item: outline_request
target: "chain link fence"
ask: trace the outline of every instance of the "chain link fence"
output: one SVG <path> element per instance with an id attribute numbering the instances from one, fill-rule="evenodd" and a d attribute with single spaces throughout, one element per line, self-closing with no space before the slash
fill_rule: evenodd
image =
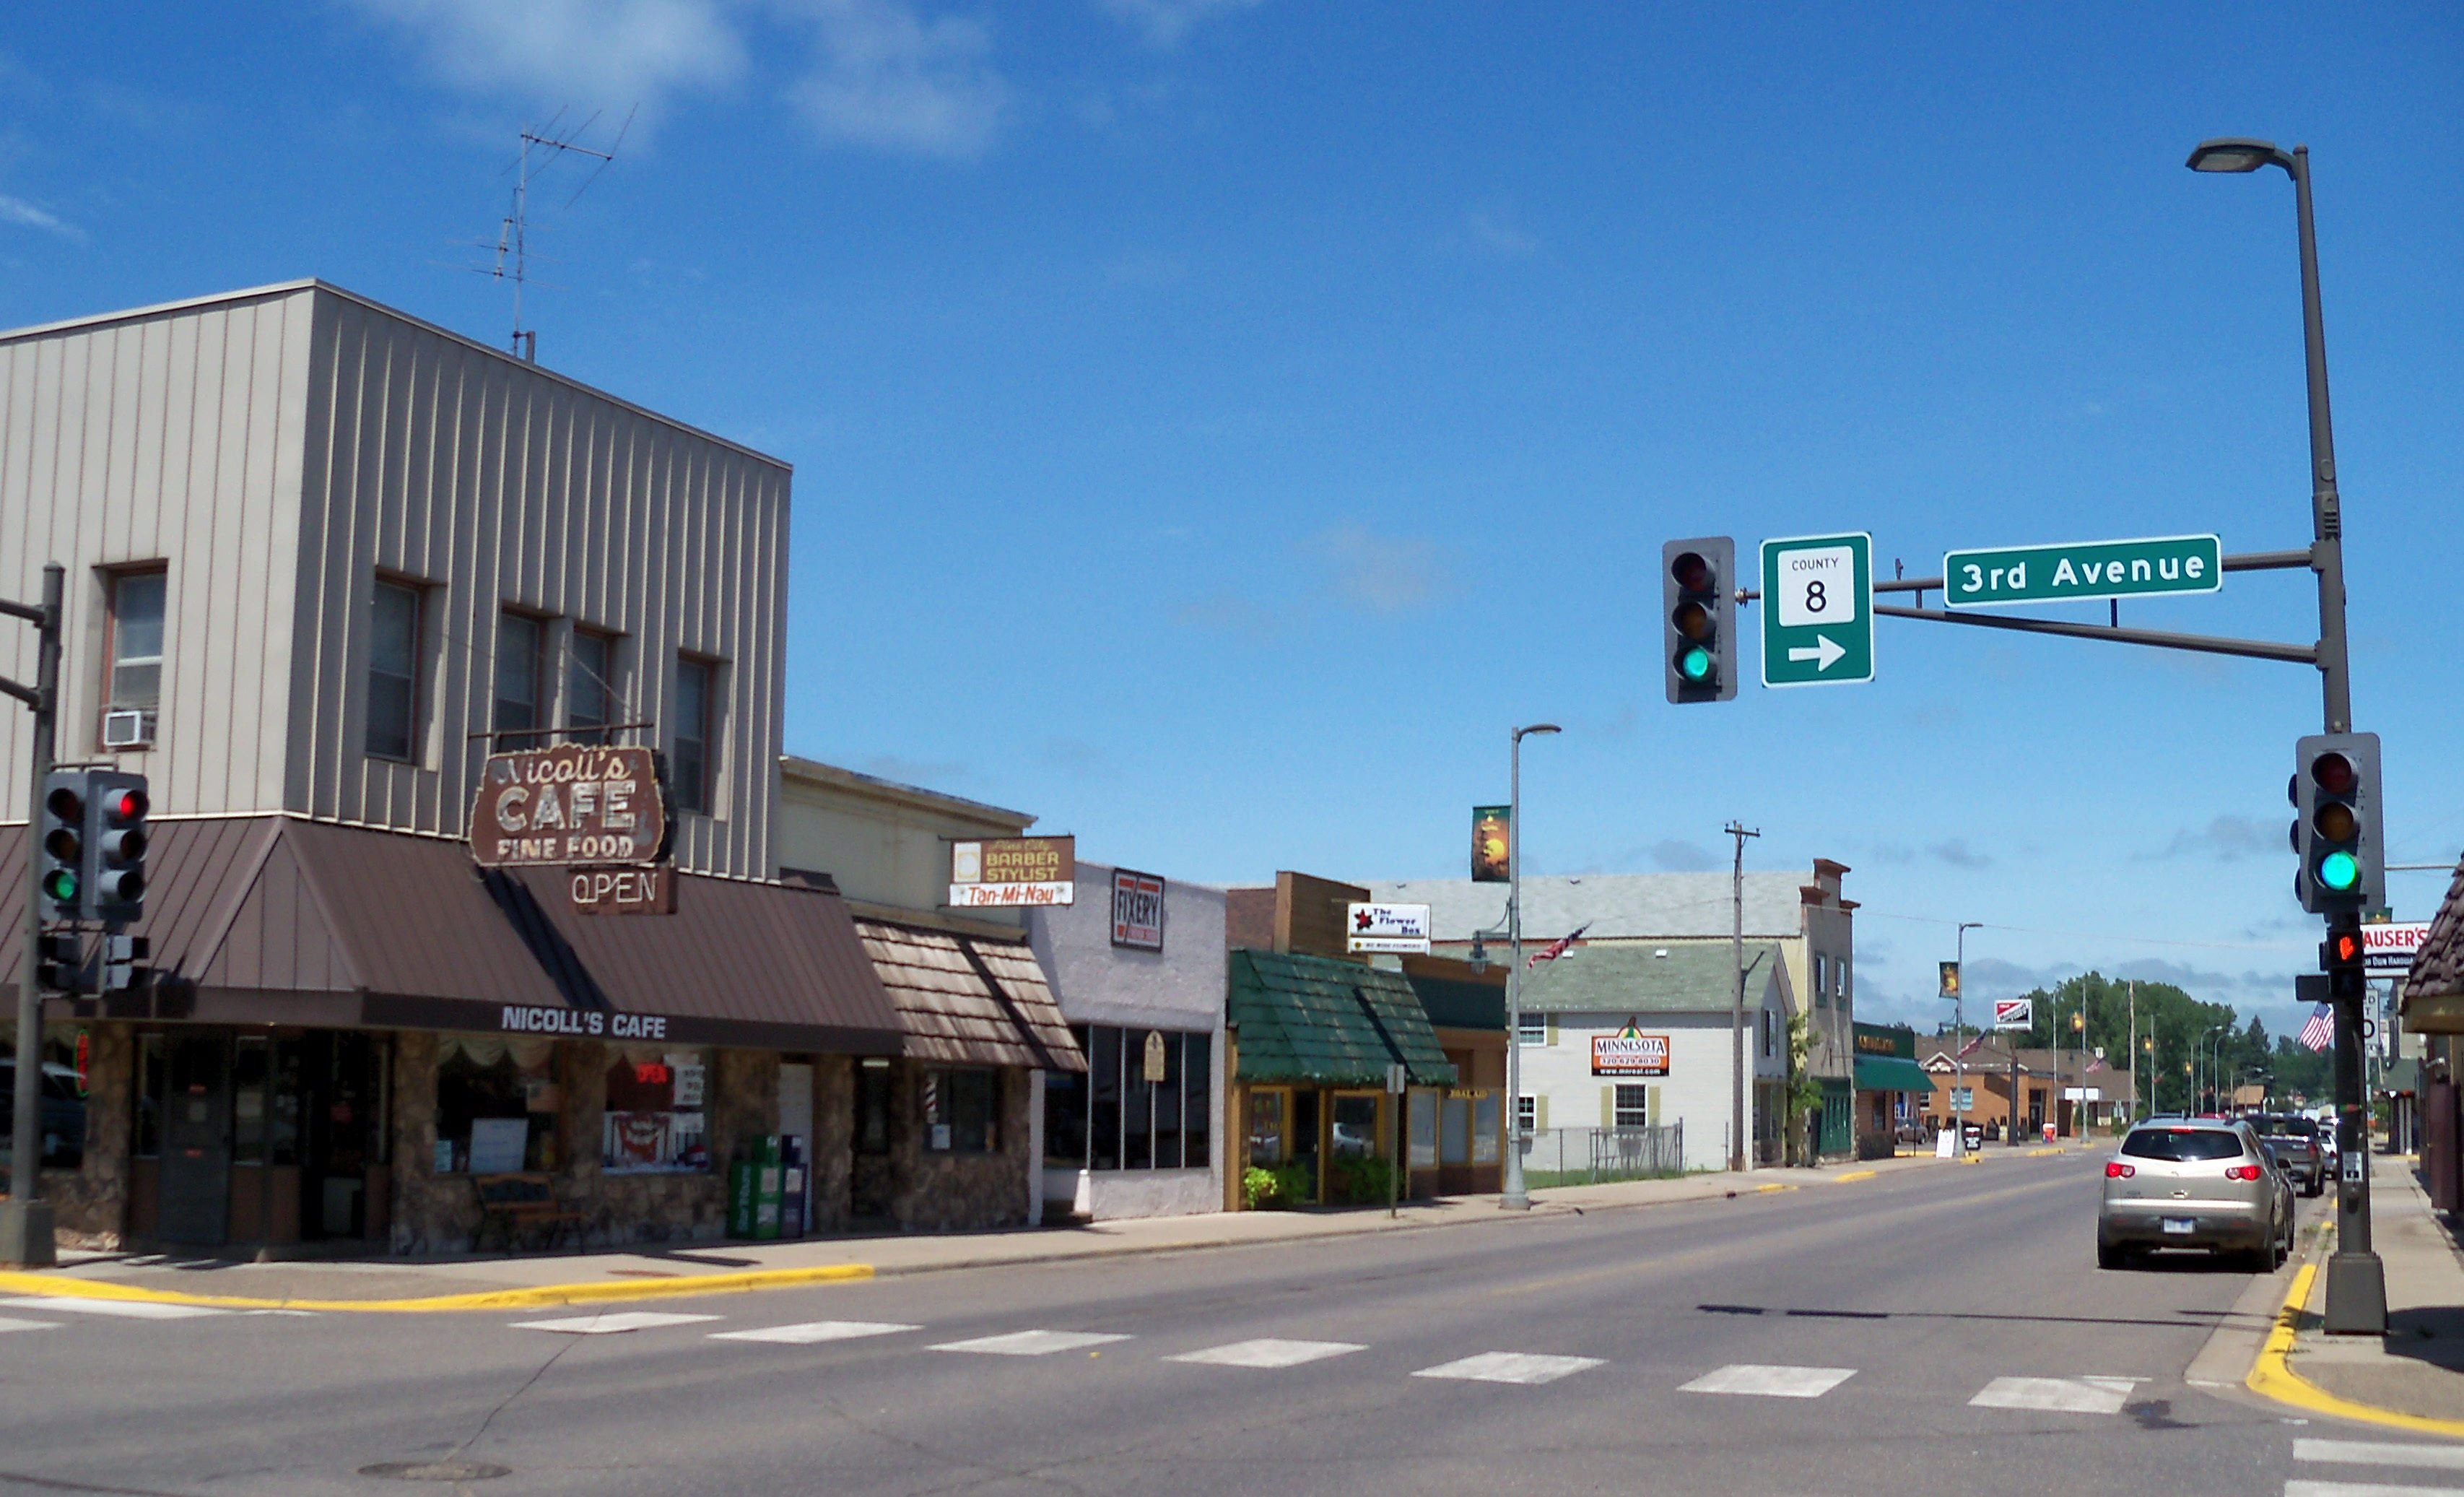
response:
<path id="1" fill-rule="evenodd" d="M 1572 1127 L 1533 1131 L 1523 1160 L 1527 1186 L 1536 1188 L 1671 1176 L 1683 1173 L 1683 1122 L 1657 1127 L 1628 1128 Z"/>

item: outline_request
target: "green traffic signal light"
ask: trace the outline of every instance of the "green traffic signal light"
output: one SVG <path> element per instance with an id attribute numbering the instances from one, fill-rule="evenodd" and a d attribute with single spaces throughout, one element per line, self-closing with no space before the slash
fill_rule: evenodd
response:
<path id="1" fill-rule="evenodd" d="M 2329 891 L 2339 893 L 2350 892 L 2358 884 L 2360 877 L 2360 865 L 2352 853 L 2339 849 L 2327 854 L 2319 865 L 2319 877 L 2321 885 Z"/>
<path id="2" fill-rule="evenodd" d="M 1689 682 L 1700 682 L 1708 678 L 1712 670 L 1713 661 L 1709 651 L 1699 645 L 1690 647 L 1682 651 L 1676 661 L 1678 672 Z"/>
<path id="3" fill-rule="evenodd" d="M 54 869 L 42 876 L 41 886 L 44 896 L 55 903 L 72 903 L 77 898 L 78 881 L 77 871 L 67 869 Z"/>

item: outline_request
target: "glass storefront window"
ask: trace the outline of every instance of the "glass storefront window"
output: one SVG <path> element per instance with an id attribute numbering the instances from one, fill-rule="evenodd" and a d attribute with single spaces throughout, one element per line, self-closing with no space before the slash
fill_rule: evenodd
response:
<path id="1" fill-rule="evenodd" d="M 1085 1168 L 1088 1162 L 1088 1078 L 1082 1073 L 1051 1070 L 1045 1075 L 1045 1164 L 1057 1167 Z M 1084 1026 L 1076 1026 L 1082 1053 L 1089 1040 Z"/>
<path id="2" fill-rule="evenodd" d="M 713 1167 L 707 1134 L 714 1054 L 708 1049 L 670 1049 L 655 1046 L 619 1046 L 607 1070 L 603 1133 L 603 1169 L 607 1173 L 706 1173 Z"/>
<path id="3" fill-rule="evenodd" d="M 550 1040 L 479 1035 L 448 1035 L 441 1040 L 436 1076 L 437 1130 L 433 1172 L 491 1174 L 556 1169 L 566 1160 L 560 1126 L 562 1100 L 559 1046 Z"/>
<path id="4" fill-rule="evenodd" d="M 1252 1166 L 1271 1168 L 1283 1162 L 1285 1157 L 1287 1093 L 1280 1090 L 1258 1090 L 1250 1092 L 1247 1147 L 1247 1163 Z"/>
<path id="5" fill-rule="evenodd" d="M 1181 1035 L 1183 1080 L 1182 1160 L 1185 1168 L 1208 1169 L 1212 1162 L 1210 1104 L 1214 1084 L 1211 1057 L 1211 1037 L 1205 1033 L 1188 1032 Z"/>
<path id="6" fill-rule="evenodd" d="M 139 1036 L 133 1103 L 132 1153 L 136 1158 L 159 1158 L 162 1146 L 162 1115 L 165 1065 L 165 1037 L 158 1032 Z"/>
<path id="7" fill-rule="evenodd" d="M 999 1137 L 997 1124 L 998 1073 L 986 1068 L 936 1068 L 923 1071 L 921 1099 L 927 1151 L 982 1155 L 998 1151 Z"/>
<path id="8" fill-rule="evenodd" d="M 1378 1154 L 1377 1135 L 1378 1098 L 1372 1094 L 1338 1094 L 1333 1098 L 1331 1121 L 1331 1155 L 1338 1159 L 1374 1157 Z"/>
<path id="9" fill-rule="evenodd" d="M 1439 1095 L 1431 1090 L 1416 1090 L 1409 1094 L 1409 1124 L 1408 1162 L 1411 1168 L 1435 1168 L 1439 1162 Z"/>
<path id="10" fill-rule="evenodd" d="M 85 1029 L 47 1025 L 43 1032 L 39 1111 L 43 1150 L 41 1161 L 45 1167 L 74 1169 L 81 1166 L 86 1129 L 86 1099 L 78 1046 Z M 14 1094 L 14 1024 L 0 1024 L 0 1158 L 11 1158 Z"/>
<path id="11" fill-rule="evenodd" d="M 1470 1162 L 1471 1099 L 1467 1094 L 1450 1093 L 1444 1097 L 1441 1111 L 1440 1163 L 1446 1165 L 1463 1165 Z"/>
<path id="12" fill-rule="evenodd" d="M 1205 1033 L 1094 1025 L 1072 1026 L 1090 1067 L 1085 1079 L 1064 1072 L 1046 1072 L 1045 1162 L 1096 1170 L 1205 1168 L 1211 1164 L 1211 1037 Z"/>
<path id="13" fill-rule="evenodd" d="M 1089 1052 L 1090 1099 L 1089 1129 L 1089 1167 L 1096 1170 L 1116 1170 L 1122 1167 L 1121 1138 L 1122 1125 L 1121 1077 L 1122 1030 L 1110 1026 L 1093 1026 Z"/>
<path id="14" fill-rule="evenodd" d="M 1500 1102 L 1496 1092 L 1483 1092 L 1473 1098 L 1472 1143 L 1472 1163 L 1477 1164 L 1496 1164 L 1501 1157 Z"/>

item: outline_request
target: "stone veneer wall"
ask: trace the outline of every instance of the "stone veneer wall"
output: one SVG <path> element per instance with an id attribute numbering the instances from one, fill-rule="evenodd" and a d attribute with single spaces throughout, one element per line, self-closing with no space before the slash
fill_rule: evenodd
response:
<path id="1" fill-rule="evenodd" d="M 855 1060 L 850 1056 L 824 1054 L 810 1057 L 814 1069 L 813 1097 L 814 1136 L 811 1141 L 808 1182 L 815 1234 L 844 1232 L 850 1228 Z"/>
<path id="2" fill-rule="evenodd" d="M 70 1027 L 85 1029 L 93 1039 L 88 1059 L 84 1150 L 79 1169 L 44 1168 L 40 1175 L 41 1197 L 53 1205 L 56 1240 L 63 1245 L 95 1250 L 117 1250 L 122 1245 L 133 1137 L 134 1031 L 128 1024 L 87 1021 Z"/>
<path id="3" fill-rule="evenodd" d="M 560 1201 L 588 1218 L 583 1233 L 587 1245 L 602 1246 L 714 1240 L 725 1235 L 726 1166 L 737 1149 L 777 1127 L 779 1056 L 773 1052 L 717 1049 L 710 1097 L 710 1146 L 715 1168 L 708 1174 L 606 1174 L 600 1165 L 609 1046 L 596 1042 L 560 1041 L 560 1072 L 564 1097 L 561 1122 L 565 1159 L 550 1172 Z M 469 1176 L 433 1174 L 438 1035 L 406 1032 L 396 1047 L 394 1210 L 390 1246 L 397 1253 L 469 1251 L 481 1222 Z M 845 1057 L 825 1057 L 842 1075 L 835 1091 L 824 1084 L 831 1067 L 816 1067 L 816 1131 L 838 1121 L 838 1169 L 843 1179 L 851 1110 Z"/>
<path id="4" fill-rule="evenodd" d="M 979 1230 L 1027 1224 L 1030 1194 L 1029 1171 L 1039 1169 L 1041 1161 L 1029 1157 L 1029 1081 L 1023 1068 L 998 1068 L 997 1152 L 976 1156 L 924 1150 L 919 1073 L 928 1067 L 902 1060 L 893 1095 L 892 1155 L 902 1178 L 892 1203 L 891 1220 L 905 1231 Z"/>

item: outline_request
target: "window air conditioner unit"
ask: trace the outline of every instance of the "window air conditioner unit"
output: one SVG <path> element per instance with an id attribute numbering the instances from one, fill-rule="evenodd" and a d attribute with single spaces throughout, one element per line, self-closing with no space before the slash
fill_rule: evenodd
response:
<path id="1" fill-rule="evenodd" d="M 153 711 L 139 709 L 112 709 L 104 715 L 102 737 L 103 746 L 108 749 L 130 749 L 150 746 L 154 737 L 156 715 Z"/>

